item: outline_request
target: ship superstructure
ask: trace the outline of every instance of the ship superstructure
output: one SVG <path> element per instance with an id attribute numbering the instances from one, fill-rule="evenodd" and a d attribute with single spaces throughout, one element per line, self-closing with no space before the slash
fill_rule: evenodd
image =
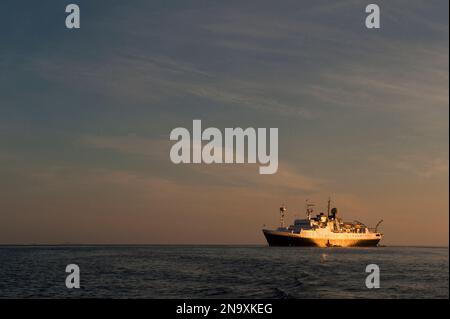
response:
<path id="1" fill-rule="evenodd" d="M 327 212 L 314 215 L 314 204 L 307 202 L 306 207 L 307 219 L 296 219 L 292 225 L 285 227 L 284 220 L 287 209 L 283 204 L 280 208 L 280 226 L 275 230 L 263 229 L 263 232 L 270 246 L 306 246 L 329 247 L 366 247 L 377 246 L 384 235 L 378 231 L 378 227 L 382 221 L 378 222 L 375 228 L 370 228 L 358 221 L 346 222 L 339 216 L 337 208 L 331 208 L 331 202 L 329 199 Z"/>

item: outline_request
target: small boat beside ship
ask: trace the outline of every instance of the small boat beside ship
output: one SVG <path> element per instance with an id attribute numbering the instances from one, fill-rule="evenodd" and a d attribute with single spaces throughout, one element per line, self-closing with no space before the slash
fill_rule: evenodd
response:
<path id="1" fill-rule="evenodd" d="M 378 222 L 375 228 L 370 228 L 358 221 L 350 222 L 346 222 L 339 216 L 337 208 L 331 208 L 329 199 L 327 213 L 322 212 L 314 216 L 313 204 L 307 202 L 306 207 L 307 219 L 296 219 L 293 224 L 287 227 L 284 224 L 284 218 L 287 210 L 284 205 L 280 207 L 280 226 L 276 230 L 262 229 L 269 246 L 298 246 L 333 247 L 376 247 L 384 235 L 377 230 L 382 220 Z"/>

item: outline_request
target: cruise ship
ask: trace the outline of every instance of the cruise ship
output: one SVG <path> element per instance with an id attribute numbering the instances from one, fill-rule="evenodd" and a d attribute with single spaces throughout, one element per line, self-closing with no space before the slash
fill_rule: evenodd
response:
<path id="1" fill-rule="evenodd" d="M 314 216 L 314 204 L 306 203 L 307 219 L 296 219 L 293 225 L 286 227 L 284 224 L 284 219 L 287 209 L 283 204 L 280 208 L 280 226 L 275 230 L 263 229 L 263 233 L 267 241 L 270 246 L 304 246 L 327 247 L 376 247 L 384 235 L 377 230 L 382 220 L 378 222 L 375 228 L 370 228 L 358 221 L 346 222 L 339 216 L 337 208 L 331 208 L 329 199 L 328 201 L 328 208 L 326 213 L 322 212 Z"/>

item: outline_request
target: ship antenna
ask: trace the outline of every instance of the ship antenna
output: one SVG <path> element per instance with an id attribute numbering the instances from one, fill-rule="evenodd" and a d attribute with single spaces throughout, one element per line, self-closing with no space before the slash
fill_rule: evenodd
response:
<path id="1" fill-rule="evenodd" d="M 310 214 L 309 213 L 308 200 L 305 200 L 306 211 L 306 215 L 308 218 L 309 220 Z"/>
<path id="2" fill-rule="evenodd" d="M 308 220 L 310 219 L 310 212 L 308 203 L 308 199 L 306 199 L 305 204 L 306 208 L 306 212 Z"/>
<path id="3" fill-rule="evenodd" d="M 312 207 L 316 205 L 313 204 L 310 204 L 309 201 L 309 199 L 306 199 L 306 210 L 308 219 L 311 219 Z"/>
<path id="4" fill-rule="evenodd" d="M 284 225 L 284 219 L 285 213 L 287 210 L 287 206 L 286 208 L 285 204 L 282 204 L 280 208 L 280 227 L 282 228 L 286 227 Z"/>
<path id="5" fill-rule="evenodd" d="M 330 207 L 331 203 L 331 199 L 329 196 L 328 200 L 327 213 L 328 217 L 330 214 Z"/>

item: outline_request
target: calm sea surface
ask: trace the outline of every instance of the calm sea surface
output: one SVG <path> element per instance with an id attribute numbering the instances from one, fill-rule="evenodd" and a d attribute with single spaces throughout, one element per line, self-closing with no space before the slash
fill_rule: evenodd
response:
<path id="1" fill-rule="evenodd" d="M 283 248 L 260 246 L 0 246 L 0 298 L 64 298 L 68 297 L 97 298 L 449 298 L 449 248 L 382 247 L 374 248 Z M 65 266 L 72 263 L 78 264 L 81 274 L 81 289 L 69 289 L 65 288 Z M 380 269 L 380 289 L 367 289 L 365 283 L 367 264 L 377 264 Z"/>

